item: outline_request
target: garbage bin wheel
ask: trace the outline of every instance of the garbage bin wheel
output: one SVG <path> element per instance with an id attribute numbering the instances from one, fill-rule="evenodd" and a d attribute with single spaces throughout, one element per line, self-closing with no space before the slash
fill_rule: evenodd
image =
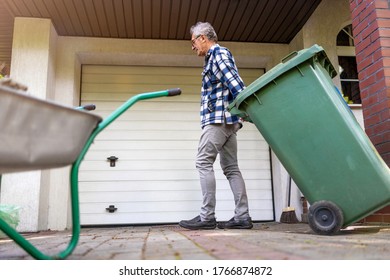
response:
<path id="1" fill-rule="evenodd" d="M 337 233 L 341 228 L 344 222 L 343 213 L 341 209 L 337 205 L 332 202 L 328 201 L 317 201 L 310 206 L 309 211 L 308 219 L 309 225 L 314 232 L 318 234 L 325 235 L 331 235 Z"/>

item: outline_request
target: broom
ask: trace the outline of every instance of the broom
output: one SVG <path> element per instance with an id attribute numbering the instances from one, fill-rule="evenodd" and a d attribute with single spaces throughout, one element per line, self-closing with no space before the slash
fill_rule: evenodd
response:
<path id="1" fill-rule="evenodd" d="M 283 223 L 297 223 L 299 222 L 296 215 L 295 210 L 295 208 L 291 207 L 290 208 L 291 190 L 291 182 L 292 180 L 290 175 L 288 175 L 288 196 L 287 194 L 288 203 L 287 208 L 284 208 L 281 215 L 280 222 Z"/>

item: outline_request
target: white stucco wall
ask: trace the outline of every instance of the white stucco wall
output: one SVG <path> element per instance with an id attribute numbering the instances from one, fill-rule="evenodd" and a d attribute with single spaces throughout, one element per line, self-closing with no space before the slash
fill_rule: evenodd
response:
<path id="1" fill-rule="evenodd" d="M 55 55 L 52 51 L 55 49 L 56 37 L 56 33 L 51 23 L 46 20 L 41 19 L 37 19 L 33 22 L 25 21 L 16 21 L 14 27 L 14 38 L 13 43 L 11 76 L 16 80 L 21 82 L 29 87 L 29 91 L 34 95 L 40 98 L 49 98 L 54 90 L 55 74 Z M 20 216 L 21 222 L 18 228 L 21 231 L 34 231 L 47 228 L 47 219 L 49 196 L 49 173 L 46 171 L 34 171 L 17 174 L 7 174 L 3 175 L 1 187 L 1 203 L 21 206 Z"/>
<path id="2" fill-rule="evenodd" d="M 336 41 L 337 36 L 341 29 L 352 22 L 351 15 L 349 8 L 349 1 L 345 0 L 323 0 L 307 22 L 302 30 L 303 48 L 309 47 L 314 44 L 317 44 L 323 47 L 327 54 L 332 64 L 338 73 L 338 63 Z M 336 85 L 340 87 L 338 75 L 334 80 Z"/>

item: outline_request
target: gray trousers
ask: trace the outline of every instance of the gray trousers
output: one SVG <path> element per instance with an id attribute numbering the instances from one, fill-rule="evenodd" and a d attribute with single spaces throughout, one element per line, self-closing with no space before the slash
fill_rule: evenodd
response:
<path id="1" fill-rule="evenodd" d="M 220 164 L 224 174 L 228 180 L 234 197 L 235 207 L 234 220 L 241 220 L 249 218 L 248 201 L 245 184 L 241 173 L 238 166 L 237 155 L 237 142 L 236 133 L 240 128 L 240 123 L 230 125 L 224 124 L 212 124 L 204 127 L 202 133 L 199 143 L 196 163 L 196 167 L 199 173 L 203 199 L 200 215 L 202 221 L 208 221 L 215 218 L 216 194 L 216 181 L 213 166 L 218 154 L 220 155 Z"/>

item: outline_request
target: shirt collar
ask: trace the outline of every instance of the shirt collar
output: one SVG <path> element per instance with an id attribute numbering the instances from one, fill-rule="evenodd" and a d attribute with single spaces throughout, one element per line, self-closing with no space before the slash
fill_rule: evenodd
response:
<path id="1" fill-rule="evenodd" d="M 219 44 L 215 44 L 211 46 L 207 53 L 205 57 L 205 63 L 206 65 L 213 51 L 216 47 L 219 47 Z"/>

